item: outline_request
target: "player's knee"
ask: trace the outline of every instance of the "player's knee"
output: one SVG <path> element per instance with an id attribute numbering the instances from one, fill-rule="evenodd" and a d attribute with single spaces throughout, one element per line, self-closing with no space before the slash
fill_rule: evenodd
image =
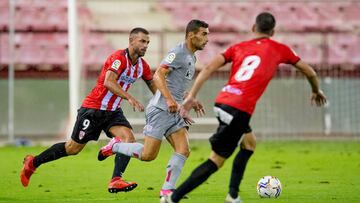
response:
<path id="1" fill-rule="evenodd" d="M 133 136 L 131 137 L 126 137 L 124 141 L 124 142 L 128 143 L 132 143 L 136 142 L 135 138 Z"/>
<path id="2" fill-rule="evenodd" d="M 156 155 L 152 154 L 142 154 L 141 159 L 143 161 L 148 161 L 146 162 L 153 161 L 156 157 Z"/>
<path id="3" fill-rule="evenodd" d="M 83 148 L 70 147 L 65 149 L 67 150 L 66 151 L 67 155 L 77 155 L 82 149 Z"/>
<path id="4" fill-rule="evenodd" d="M 246 134 L 242 142 L 241 143 L 241 148 L 244 149 L 252 151 L 255 151 L 256 145 L 256 138 L 254 134 L 252 133 L 248 134 Z"/>
<path id="5" fill-rule="evenodd" d="M 186 157 L 189 157 L 190 155 L 190 149 L 183 149 L 176 152 Z"/>

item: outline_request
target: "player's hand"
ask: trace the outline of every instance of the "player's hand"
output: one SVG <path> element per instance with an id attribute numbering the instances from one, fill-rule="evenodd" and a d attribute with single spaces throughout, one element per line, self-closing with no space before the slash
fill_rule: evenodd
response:
<path id="1" fill-rule="evenodd" d="M 187 125 L 191 125 L 196 122 L 188 115 L 182 118 L 184 119 L 184 120 Z"/>
<path id="2" fill-rule="evenodd" d="M 193 108 L 197 115 L 197 117 L 201 117 L 205 115 L 205 110 L 202 104 L 202 103 L 197 100 L 196 99 L 193 105 Z"/>
<path id="3" fill-rule="evenodd" d="M 177 103 L 174 99 L 170 98 L 172 99 L 168 99 L 167 98 L 166 103 L 168 107 L 169 112 L 172 113 L 176 113 L 178 110 L 178 105 Z"/>
<path id="4" fill-rule="evenodd" d="M 189 112 L 193 106 L 194 104 L 194 100 L 196 100 L 192 97 L 186 97 L 182 104 L 180 108 L 180 116 L 184 118 L 184 117 L 188 117 L 189 116 Z"/>
<path id="5" fill-rule="evenodd" d="M 132 97 L 130 97 L 127 99 L 129 104 L 132 106 L 134 111 L 139 110 L 137 111 L 143 112 L 144 110 L 144 106 L 134 98 Z"/>
<path id="6" fill-rule="evenodd" d="M 311 105 L 322 106 L 325 104 L 326 104 L 327 100 L 325 95 L 320 89 L 319 92 L 313 92 L 311 98 Z"/>

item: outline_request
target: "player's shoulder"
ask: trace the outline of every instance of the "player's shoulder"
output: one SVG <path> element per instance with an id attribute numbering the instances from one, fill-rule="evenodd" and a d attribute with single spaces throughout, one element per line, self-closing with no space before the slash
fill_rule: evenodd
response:
<path id="1" fill-rule="evenodd" d="M 141 56 L 141 60 L 143 67 L 148 68 L 150 68 L 150 66 L 148 62 L 143 58 Z"/>
<path id="2" fill-rule="evenodd" d="M 187 50 L 185 43 L 178 43 L 178 44 L 171 48 L 168 53 L 173 53 L 177 55 L 184 55 L 186 52 L 186 48 Z"/>
<path id="3" fill-rule="evenodd" d="M 273 39 L 269 39 L 269 40 L 273 45 L 278 47 L 281 48 L 285 49 L 289 49 L 289 46 L 283 43 Z"/>
<path id="4" fill-rule="evenodd" d="M 119 59 L 125 59 L 126 55 L 126 50 L 124 49 L 120 49 L 115 51 L 110 55 L 114 58 Z"/>

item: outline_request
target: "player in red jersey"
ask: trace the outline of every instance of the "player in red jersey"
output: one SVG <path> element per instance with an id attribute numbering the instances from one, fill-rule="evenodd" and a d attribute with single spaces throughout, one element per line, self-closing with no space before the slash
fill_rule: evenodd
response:
<path id="1" fill-rule="evenodd" d="M 124 142 L 134 142 L 135 140 L 130 123 L 125 117 L 120 107 L 122 100 L 126 100 L 135 110 L 144 111 L 144 106 L 131 95 L 127 91 L 138 78 L 142 78 L 146 83 L 152 93 L 155 93 L 156 88 L 152 81 L 152 77 L 150 67 L 142 57 L 145 55 L 149 42 L 149 32 L 143 28 L 135 28 L 130 32 L 129 39 L 129 48 L 122 50 L 117 50 L 108 57 L 102 69 L 97 81 L 96 85 L 84 100 L 82 105 L 78 112 L 77 119 L 73 129 L 71 139 L 66 142 L 57 143 L 36 156 L 29 155 L 24 158 L 24 166 L 21 172 L 20 177 L 23 186 L 27 188 L 31 176 L 40 165 L 66 156 L 78 154 L 85 146 L 88 141 L 93 140 L 98 140 L 101 131 L 104 131 L 109 138 L 116 137 L 116 140 L 121 140 Z M 115 159 L 115 166 L 113 176 L 108 188 L 109 192 L 130 191 L 136 187 L 137 183 L 126 182 L 121 178 L 124 171 L 128 164 L 130 157 L 122 155 L 117 155 Z"/>
<path id="2" fill-rule="evenodd" d="M 255 35 L 254 39 L 236 44 L 227 49 L 224 53 L 217 56 L 201 71 L 187 97 L 183 104 L 181 112 L 184 116 L 188 113 L 198 92 L 205 81 L 210 77 L 211 73 L 217 70 L 228 62 L 232 62 L 229 79 L 227 83 L 218 95 L 216 99 L 214 110 L 219 122 L 219 126 L 216 133 L 210 139 L 212 150 L 209 159 L 196 168 L 187 180 L 176 189 L 172 194 L 166 198 L 166 202 L 179 202 L 183 196 L 194 189 L 205 181 L 208 177 L 219 169 L 225 161 L 235 151 L 240 141 L 240 150 L 234 159 L 229 187 L 229 193 L 226 198 L 225 202 L 230 203 L 238 203 L 242 202 L 238 194 L 240 183 L 248 160 L 255 150 L 256 140 L 249 124 L 251 116 L 254 111 L 256 103 L 264 91 L 277 69 L 280 63 L 292 64 L 306 76 L 312 88 L 312 92 L 311 101 L 320 106 L 326 103 L 326 99 L 319 87 L 319 83 L 315 71 L 298 57 L 293 51 L 285 45 L 275 41 L 269 38 L 274 35 L 275 19 L 272 14 L 265 12 L 259 14 L 256 19 L 256 22 L 252 29 Z"/>

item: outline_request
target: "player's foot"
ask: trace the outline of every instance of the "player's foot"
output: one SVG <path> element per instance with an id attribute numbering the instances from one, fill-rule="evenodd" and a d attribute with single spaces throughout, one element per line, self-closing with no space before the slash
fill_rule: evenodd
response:
<path id="1" fill-rule="evenodd" d="M 160 203 L 177 203 L 173 201 L 172 201 L 171 197 L 172 193 L 169 194 L 164 196 L 160 198 Z"/>
<path id="2" fill-rule="evenodd" d="M 20 178 L 21 182 L 24 187 L 27 187 L 29 183 L 31 175 L 35 172 L 36 168 L 33 166 L 33 162 L 34 158 L 32 155 L 27 155 L 24 159 L 23 163 L 24 165 L 22 170 L 20 174 Z"/>
<path id="3" fill-rule="evenodd" d="M 235 199 L 230 196 L 230 194 L 229 194 L 226 196 L 225 203 L 243 203 L 239 196 L 236 198 Z"/>
<path id="4" fill-rule="evenodd" d="M 161 189 L 160 192 L 160 202 L 167 196 L 171 195 L 173 193 L 174 189 L 170 189 L 166 190 L 167 189 Z M 186 195 L 181 199 L 188 199 L 190 198 Z"/>
<path id="5" fill-rule="evenodd" d="M 124 181 L 121 177 L 114 177 L 111 181 L 108 186 L 108 191 L 111 193 L 124 192 L 128 192 L 136 188 L 137 187 L 137 183 L 133 182 L 128 182 Z"/>
<path id="6" fill-rule="evenodd" d="M 114 154 L 112 150 L 112 146 L 116 143 L 117 143 L 121 142 L 121 138 L 119 137 L 115 137 L 111 139 L 107 145 L 103 146 L 100 150 L 98 154 L 98 160 L 101 161 L 105 160 L 108 157 Z"/>

